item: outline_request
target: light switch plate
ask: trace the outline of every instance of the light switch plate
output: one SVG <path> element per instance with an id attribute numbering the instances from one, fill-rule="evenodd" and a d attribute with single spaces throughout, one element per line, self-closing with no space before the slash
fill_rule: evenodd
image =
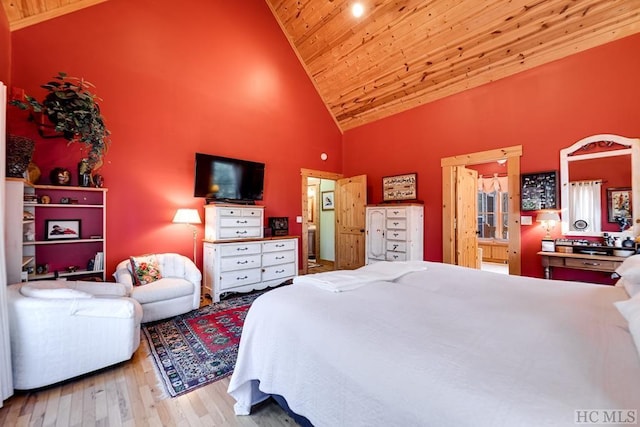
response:
<path id="1" fill-rule="evenodd" d="M 297 216 L 296 218 L 296 222 L 298 223 L 302 223 L 302 216 Z"/>
<path id="2" fill-rule="evenodd" d="M 532 225 L 532 216 L 521 216 L 521 225 Z"/>

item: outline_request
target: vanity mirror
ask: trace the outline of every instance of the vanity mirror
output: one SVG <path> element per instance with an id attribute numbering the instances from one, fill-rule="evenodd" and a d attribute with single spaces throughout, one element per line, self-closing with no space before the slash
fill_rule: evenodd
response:
<path id="1" fill-rule="evenodd" d="M 630 138 L 609 134 L 600 134 L 585 138 L 560 151 L 561 215 L 563 235 L 572 236 L 601 236 L 603 232 L 619 233 L 623 227 L 626 234 L 637 235 L 640 230 L 640 152 L 640 139 Z M 626 198 L 611 198 L 612 194 L 627 196 Z M 610 217 L 609 212 L 616 212 Z"/>

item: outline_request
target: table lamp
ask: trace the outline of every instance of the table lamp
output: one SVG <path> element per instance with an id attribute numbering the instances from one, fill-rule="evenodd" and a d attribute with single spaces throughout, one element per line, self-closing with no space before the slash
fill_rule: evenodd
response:
<path id="1" fill-rule="evenodd" d="M 193 260 L 196 264 L 196 244 L 197 228 L 192 224 L 200 224 L 202 223 L 199 215 L 197 209 L 191 209 L 181 208 L 177 210 L 172 222 L 185 224 L 192 228 L 193 234 Z"/>

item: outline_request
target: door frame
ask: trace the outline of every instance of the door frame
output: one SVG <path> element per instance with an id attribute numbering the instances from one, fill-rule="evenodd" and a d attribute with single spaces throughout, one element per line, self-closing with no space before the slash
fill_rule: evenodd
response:
<path id="1" fill-rule="evenodd" d="M 455 223 L 456 219 L 455 208 L 456 204 L 455 185 L 455 168 L 461 166 L 475 165 L 500 160 L 506 160 L 507 170 L 509 181 L 509 198 L 508 202 L 509 218 L 508 260 L 509 274 L 514 275 L 521 275 L 521 241 L 520 218 L 520 158 L 522 154 L 522 145 L 502 148 L 450 157 L 441 159 L 442 175 L 442 206 L 443 263 L 455 264 L 456 257 L 455 234 Z"/>
<path id="2" fill-rule="evenodd" d="M 306 255 L 306 248 L 308 248 L 308 196 L 307 194 L 308 178 L 312 177 L 322 179 L 332 180 L 336 181 L 344 177 L 344 175 L 336 173 L 302 168 L 300 169 L 301 179 L 301 196 L 302 212 L 301 251 L 304 255 L 300 264 L 300 274 L 308 274 L 308 258 Z"/>

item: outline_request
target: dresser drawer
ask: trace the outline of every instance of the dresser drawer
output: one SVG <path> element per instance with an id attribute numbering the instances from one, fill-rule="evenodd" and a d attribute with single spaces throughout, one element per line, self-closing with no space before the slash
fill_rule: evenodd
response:
<path id="1" fill-rule="evenodd" d="M 253 268 L 258 268 L 261 264 L 261 258 L 260 254 L 251 255 L 232 257 L 222 257 L 220 261 L 220 267 L 222 272 Z"/>
<path id="2" fill-rule="evenodd" d="M 592 260 L 586 259 L 578 259 L 566 258 L 564 263 L 566 267 L 572 268 L 587 269 L 592 269 L 598 271 L 609 271 L 613 272 L 620 265 L 616 261 L 604 260 L 596 259 Z"/>
<path id="3" fill-rule="evenodd" d="M 218 212 L 221 217 L 241 217 L 242 215 L 242 209 L 240 208 L 218 208 Z"/>
<path id="4" fill-rule="evenodd" d="M 246 243 L 244 244 L 238 244 L 220 245 L 220 254 L 222 257 L 255 254 L 261 254 L 261 248 L 260 243 Z"/>
<path id="5" fill-rule="evenodd" d="M 262 216 L 262 209 L 246 208 L 242 209 L 242 216 L 245 217 L 254 217 L 261 218 Z"/>
<path id="6" fill-rule="evenodd" d="M 262 274 L 263 281 L 266 281 L 278 279 L 283 279 L 289 277 L 295 276 L 295 263 L 290 263 L 288 264 L 284 264 L 266 267 L 263 270 L 263 276 Z"/>
<path id="7" fill-rule="evenodd" d="M 295 260 L 295 255 L 296 255 L 294 251 L 281 251 L 277 252 L 272 252 L 264 253 L 262 257 L 262 266 L 268 266 L 287 263 L 294 262 Z"/>
<path id="8" fill-rule="evenodd" d="M 257 227 L 261 226 L 261 222 L 259 217 L 221 217 L 220 220 L 220 227 L 232 227 L 236 228 L 253 227 Z"/>
<path id="9" fill-rule="evenodd" d="M 253 269 L 241 270 L 229 272 L 224 272 L 220 274 L 220 289 L 223 290 L 232 288 L 251 284 L 256 283 L 261 281 L 261 268 L 257 268 Z"/>
<path id="10" fill-rule="evenodd" d="M 402 252 L 394 252 L 388 251 L 386 254 L 386 260 L 389 261 L 406 261 L 406 253 Z"/>
<path id="11" fill-rule="evenodd" d="M 386 210 L 387 216 L 387 218 L 406 218 L 406 209 L 404 208 L 391 208 Z"/>
<path id="12" fill-rule="evenodd" d="M 387 251 L 390 252 L 406 252 L 406 244 L 405 242 L 397 241 L 387 241 L 386 246 Z"/>
<path id="13" fill-rule="evenodd" d="M 387 219 L 386 224 L 387 229 L 391 230 L 396 229 L 405 230 L 406 228 L 406 219 L 400 218 L 397 218 L 393 219 Z"/>
<path id="14" fill-rule="evenodd" d="M 263 243 L 263 252 L 268 252 L 288 250 L 293 250 L 295 247 L 295 241 L 292 239 L 288 239 L 286 240 L 279 240 L 271 241 Z"/>
<path id="15" fill-rule="evenodd" d="M 407 237 L 407 234 L 405 230 L 388 230 L 386 236 L 388 241 L 389 240 L 393 240 L 406 241 Z"/>
<path id="16" fill-rule="evenodd" d="M 257 238 L 261 237 L 262 227 L 254 227 L 232 228 L 222 228 L 222 226 L 219 230 L 219 238 L 224 240 L 225 239 L 250 238 Z"/>

